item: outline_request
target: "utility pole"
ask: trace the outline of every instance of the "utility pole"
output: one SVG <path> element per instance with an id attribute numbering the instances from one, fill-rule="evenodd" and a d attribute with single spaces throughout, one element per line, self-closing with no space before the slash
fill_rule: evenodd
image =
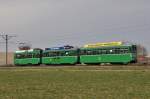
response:
<path id="1" fill-rule="evenodd" d="M 6 66 L 8 63 L 8 35 L 5 35 L 6 39 L 5 37 L 6 41 Z"/>
<path id="2" fill-rule="evenodd" d="M 0 36 L 1 37 L 5 40 L 6 46 L 6 53 L 5 51 L 6 55 L 6 66 L 8 63 L 8 46 L 9 40 L 13 37 L 17 37 L 14 35 L 6 35 L 8 34 L 4 35 L 3 34 L 1 35 Z"/>

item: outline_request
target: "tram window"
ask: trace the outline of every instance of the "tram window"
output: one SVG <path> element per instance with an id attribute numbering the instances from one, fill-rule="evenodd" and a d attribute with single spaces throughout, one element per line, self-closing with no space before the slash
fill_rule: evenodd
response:
<path id="1" fill-rule="evenodd" d="M 107 52 L 107 50 L 103 49 L 102 50 L 102 54 L 106 54 Z"/>
<path id="2" fill-rule="evenodd" d="M 124 53 L 129 53 L 129 49 L 127 48 L 125 48 L 124 51 Z"/>
<path id="3" fill-rule="evenodd" d="M 98 54 L 102 54 L 102 50 L 100 50 L 102 49 L 98 50 Z"/>
<path id="4" fill-rule="evenodd" d="M 72 53 L 68 51 L 59 51 L 61 52 L 57 52 L 57 56 L 70 56 Z"/>
<path id="5" fill-rule="evenodd" d="M 38 53 L 36 54 L 36 58 L 40 58 L 41 55 Z"/>
<path id="6" fill-rule="evenodd" d="M 77 51 L 70 51 L 69 54 L 70 56 L 74 56 L 77 55 Z"/>
<path id="7" fill-rule="evenodd" d="M 120 53 L 120 49 L 119 48 L 115 48 L 115 54 L 119 54 Z"/>
<path id="8" fill-rule="evenodd" d="M 40 54 L 38 53 L 34 53 L 33 56 L 35 58 L 40 58 Z"/>
<path id="9" fill-rule="evenodd" d="M 49 52 L 49 57 L 58 56 L 58 52 Z"/>
<path id="10" fill-rule="evenodd" d="M 49 57 L 53 56 L 53 52 L 49 52 L 48 54 L 47 52 L 47 57 Z"/>
<path id="11" fill-rule="evenodd" d="M 115 49 L 110 49 L 109 52 L 111 54 L 115 54 Z"/>
<path id="12" fill-rule="evenodd" d="M 124 49 L 120 49 L 120 53 L 118 54 L 124 54 Z"/>
<path id="13" fill-rule="evenodd" d="M 69 51 L 65 51 L 65 55 L 68 56 L 72 56 L 73 54 L 73 52 Z"/>
<path id="14" fill-rule="evenodd" d="M 84 55 L 84 50 L 80 50 L 80 55 Z"/>
<path id="15" fill-rule="evenodd" d="M 92 55 L 93 54 L 92 51 L 88 50 L 87 53 L 87 55 Z"/>
<path id="16" fill-rule="evenodd" d="M 111 53 L 109 49 L 106 49 L 106 54 L 110 54 Z"/>
<path id="17" fill-rule="evenodd" d="M 46 53 L 43 53 L 43 57 L 46 57 Z"/>
<path id="18" fill-rule="evenodd" d="M 28 58 L 32 58 L 32 53 L 29 53 L 24 57 Z"/>
<path id="19" fill-rule="evenodd" d="M 59 53 L 60 56 L 64 56 L 65 54 L 65 52 L 63 51 Z"/>
<path id="20" fill-rule="evenodd" d="M 98 55 L 97 50 L 93 50 L 93 55 L 97 55 L 97 53 Z"/>
<path id="21" fill-rule="evenodd" d="M 49 57 L 49 52 L 45 52 L 44 55 L 44 57 Z"/>
<path id="22" fill-rule="evenodd" d="M 43 55 L 43 57 L 49 57 L 49 53 L 47 52 L 46 51 Z"/>
<path id="23" fill-rule="evenodd" d="M 40 54 L 43 56 L 41 57 L 44 57 L 44 53 Z"/>
<path id="24" fill-rule="evenodd" d="M 17 54 L 16 57 L 17 59 L 21 59 L 25 58 L 25 54 Z"/>
<path id="25" fill-rule="evenodd" d="M 87 51 L 85 50 L 83 50 L 83 55 L 87 55 Z"/>
<path id="26" fill-rule="evenodd" d="M 37 53 L 33 53 L 33 58 L 37 58 Z"/>
<path id="27" fill-rule="evenodd" d="M 81 50 L 80 53 L 82 55 L 87 55 L 87 50 Z"/>
<path id="28" fill-rule="evenodd" d="M 69 56 L 70 53 L 67 51 L 65 52 L 65 56 Z"/>
<path id="29" fill-rule="evenodd" d="M 48 57 L 54 56 L 53 55 L 53 53 L 51 52 L 49 52 L 45 55 Z"/>
<path id="30" fill-rule="evenodd" d="M 96 54 L 101 54 L 101 50 L 99 49 L 100 50 L 96 50 Z"/>
<path id="31" fill-rule="evenodd" d="M 47 53 L 43 53 L 43 57 L 46 57 L 47 55 Z"/>
<path id="32" fill-rule="evenodd" d="M 20 54 L 16 54 L 15 57 L 16 58 L 20 58 L 21 55 Z"/>
<path id="33" fill-rule="evenodd" d="M 19 59 L 23 58 L 22 57 L 22 55 L 20 54 L 16 54 L 16 58 Z"/>

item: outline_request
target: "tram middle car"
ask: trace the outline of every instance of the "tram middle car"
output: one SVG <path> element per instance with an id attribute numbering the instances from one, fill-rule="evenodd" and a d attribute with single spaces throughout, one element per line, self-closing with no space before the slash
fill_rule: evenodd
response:
<path id="1" fill-rule="evenodd" d="M 45 49 L 42 54 L 42 64 L 49 65 L 54 65 L 69 64 L 75 64 L 79 62 L 78 59 L 79 59 L 78 54 L 78 49 L 71 46 L 63 46 L 65 47 L 61 47 L 47 48 Z"/>

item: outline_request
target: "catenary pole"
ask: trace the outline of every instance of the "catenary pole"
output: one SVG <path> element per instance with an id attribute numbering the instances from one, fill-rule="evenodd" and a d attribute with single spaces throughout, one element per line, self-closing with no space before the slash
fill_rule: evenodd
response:
<path id="1" fill-rule="evenodd" d="M 0 35 L 0 37 L 1 37 L 5 40 L 6 48 L 6 52 L 5 50 L 6 57 L 5 55 L 6 58 L 5 63 L 6 61 L 6 65 L 8 65 L 8 46 L 9 40 L 13 37 L 17 37 L 15 35 L 11 35 L 4 34 Z"/>

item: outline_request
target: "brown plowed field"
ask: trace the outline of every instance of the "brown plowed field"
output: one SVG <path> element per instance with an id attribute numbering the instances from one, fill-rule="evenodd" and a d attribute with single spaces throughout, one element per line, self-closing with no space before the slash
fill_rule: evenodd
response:
<path id="1" fill-rule="evenodd" d="M 5 59 L 6 61 L 5 53 L 4 52 L 0 52 L 0 65 L 2 65 L 6 63 L 6 62 Z M 10 52 L 8 54 L 8 64 L 13 64 L 13 54 L 14 53 Z"/>

